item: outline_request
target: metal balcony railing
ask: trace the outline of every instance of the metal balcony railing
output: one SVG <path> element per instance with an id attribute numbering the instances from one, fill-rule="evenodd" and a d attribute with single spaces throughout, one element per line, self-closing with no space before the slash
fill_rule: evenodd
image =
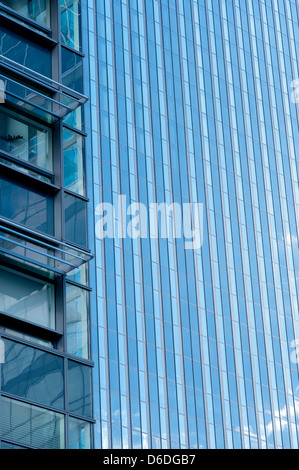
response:
<path id="1" fill-rule="evenodd" d="M 5 57 L 6 56 L 0 55 L 0 66 L 2 69 L 0 76 L 0 103 L 8 102 L 25 110 L 50 123 L 62 118 L 75 110 L 86 102 L 89 98 L 63 85 Z M 46 89 L 46 92 L 39 91 L 26 84 L 25 85 L 24 78 L 33 79 L 36 84 Z M 21 73 L 20 81 L 7 76 L 3 70 L 7 71 Z"/>
<path id="2" fill-rule="evenodd" d="M 89 261 L 93 258 L 92 254 L 56 240 L 52 243 L 43 241 L 18 231 L 13 227 L 9 227 L 3 224 L 0 219 L 0 255 L 4 256 L 10 259 L 18 261 L 30 266 L 36 266 L 41 270 L 47 272 L 51 271 L 61 275 L 69 273 L 83 264 Z"/>

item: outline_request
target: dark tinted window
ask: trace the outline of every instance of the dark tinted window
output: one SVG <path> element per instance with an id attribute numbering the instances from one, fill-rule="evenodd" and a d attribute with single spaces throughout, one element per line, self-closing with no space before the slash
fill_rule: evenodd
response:
<path id="1" fill-rule="evenodd" d="M 79 55 L 63 47 L 61 48 L 62 60 L 62 83 L 66 86 L 77 91 L 77 92 L 82 93 L 83 91 L 83 83 L 82 79 L 83 75 L 82 62 L 82 57 Z"/>
<path id="2" fill-rule="evenodd" d="M 30 189 L 23 184 L 15 182 L 9 178 L 2 176 L 0 178 L 0 216 L 3 216 L 15 222 L 26 226 L 31 229 L 40 231 L 54 236 L 54 217 L 53 200 L 52 196 L 43 193 L 37 190 Z"/>
<path id="3" fill-rule="evenodd" d="M 51 77 L 51 54 L 49 50 L 31 41 L 23 36 L 20 36 L 16 33 L 1 26 L 0 31 L 0 54 L 32 70 L 48 77 Z"/>
<path id="4" fill-rule="evenodd" d="M 91 398 L 91 368 L 73 361 L 68 361 L 68 391 L 69 407 L 69 411 L 87 417 L 91 417 L 92 413 Z"/>
<path id="5" fill-rule="evenodd" d="M 82 246 L 87 247 L 87 229 L 86 216 L 87 218 L 86 209 L 86 203 L 85 201 L 70 195 L 65 195 L 65 236 L 66 240 L 72 243 Z"/>

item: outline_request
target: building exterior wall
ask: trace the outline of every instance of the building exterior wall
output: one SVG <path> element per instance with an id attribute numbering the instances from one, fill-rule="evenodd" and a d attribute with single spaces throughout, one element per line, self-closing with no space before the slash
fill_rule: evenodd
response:
<path id="1" fill-rule="evenodd" d="M 298 339 L 298 52 L 298 7 L 294 0 L 43 0 L 0 1 L 0 448 L 182 448 L 298 448 Z M 161 209 L 156 233 L 151 225 L 153 204 L 173 204 L 169 234 L 160 229 L 166 216 Z M 112 227 L 102 221 L 112 207 L 116 219 Z M 200 211 L 189 220 L 183 210 L 190 204 Z M 143 223 L 127 225 L 137 213 L 137 202 Z M 199 243 L 189 243 L 194 233 L 199 233 Z"/>
<path id="2" fill-rule="evenodd" d="M 298 363 L 296 357 L 298 329 L 298 202 L 298 105 L 294 88 L 298 74 L 298 10 L 294 0 L 183 0 L 91 0 L 84 3 L 86 36 L 85 80 L 89 83 L 89 152 L 93 159 L 90 181 L 92 224 L 95 231 L 94 245 L 93 306 L 91 311 L 93 357 L 94 363 L 95 447 L 111 448 L 298 448 Z M 126 195 L 128 203 L 203 203 L 203 243 L 200 249 L 185 249 L 184 239 L 102 237 L 97 228 L 102 218 L 98 208 L 101 202 L 112 203 L 118 213 L 119 194 Z"/>
<path id="3" fill-rule="evenodd" d="M 1 89 L 0 120 L 0 348 L 0 448 L 91 448 L 93 444 L 92 365 L 90 352 L 88 262 L 92 256 L 88 248 L 86 178 L 84 115 L 83 77 L 80 2 L 69 0 L 61 1 L 13 0 L 0 2 L 0 85 Z"/>

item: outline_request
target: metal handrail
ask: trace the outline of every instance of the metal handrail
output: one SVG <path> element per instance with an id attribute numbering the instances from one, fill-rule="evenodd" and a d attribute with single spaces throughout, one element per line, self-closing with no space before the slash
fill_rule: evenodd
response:
<path id="1" fill-rule="evenodd" d="M 14 61 L 11 59 L 0 54 L 0 64 L 6 62 L 10 65 L 9 66 L 19 72 L 21 70 L 27 72 L 29 76 L 37 78 L 41 85 L 47 86 L 52 88 L 52 91 L 59 91 L 62 93 L 72 97 L 82 104 L 88 101 L 88 97 L 56 81 L 29 68 L 24 65 Z"/>
<path id="2" fill-rule="evenodd" d="M 0 231 L 19 239 L 20 240 L 13 240 L 0 233 L 0 240 L 11 243 L 22 248 L 38 255 L 43 256 L 50 260 L 54 261 L 54 266 L 48 265 L 44 263 L 12 251 L 6 248 L 0 246 L 0 252 L 2 252 L 9 255 L 40 266 L 63 274 L 77 268 L 81 265 L 88 261 L 93 257 L 90 253 L 81 251 L 79 248 L 74 248 L 67 244 L 57 240 L 57 245 L 53 243 L 53 245 L 24 234 L 0 224 Z M 61 255 L 62 256 L 56 256 L 48 252 L 39 251 L 38 248 L 26 245 L 25 242 L 28 242 L 46 249 Z M 58 269 L 56 263 L 61 266 L 64 265 L 66 269 Z M 67 260 L 66 257 L 70 257 L 72 260 Z"/>

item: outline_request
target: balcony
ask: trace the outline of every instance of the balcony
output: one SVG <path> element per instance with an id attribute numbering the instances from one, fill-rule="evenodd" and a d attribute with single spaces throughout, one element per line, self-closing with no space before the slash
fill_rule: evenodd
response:
<path id="1" fill-rule="evenodd" d="M 55 98 L 54 98 L 45 93 L 40 92 L 1 73 L 0 74 L 0 102 L 4 103 L 6 102 L 23 110 L 29 112 L 34 116 L 39 118 L 49 123 L 53 123 L 60 119 L 65 117 L 87 101 L 87 97 L 74 92 L 60 84 L 51 81 L 55 86 L 55 88 L 50 88 Z M 2 63 L 2 56 L 0 56 L 0 67 Z"/>
<path id="2" fill-rule="evenodd" d="M 70 273 L 93 258 L 90 252 L 76 248 L 52 238 L 41 237 L 37 237 L 29 231 L 25 231 L 21 232 L 18 226 L 5 220 L 0 217 L 0 260 L 2 256 L 12 261 L 21 263 L 41 271 L 45 274 L 55 273 L 59 275 L 64 275 Z"/>

